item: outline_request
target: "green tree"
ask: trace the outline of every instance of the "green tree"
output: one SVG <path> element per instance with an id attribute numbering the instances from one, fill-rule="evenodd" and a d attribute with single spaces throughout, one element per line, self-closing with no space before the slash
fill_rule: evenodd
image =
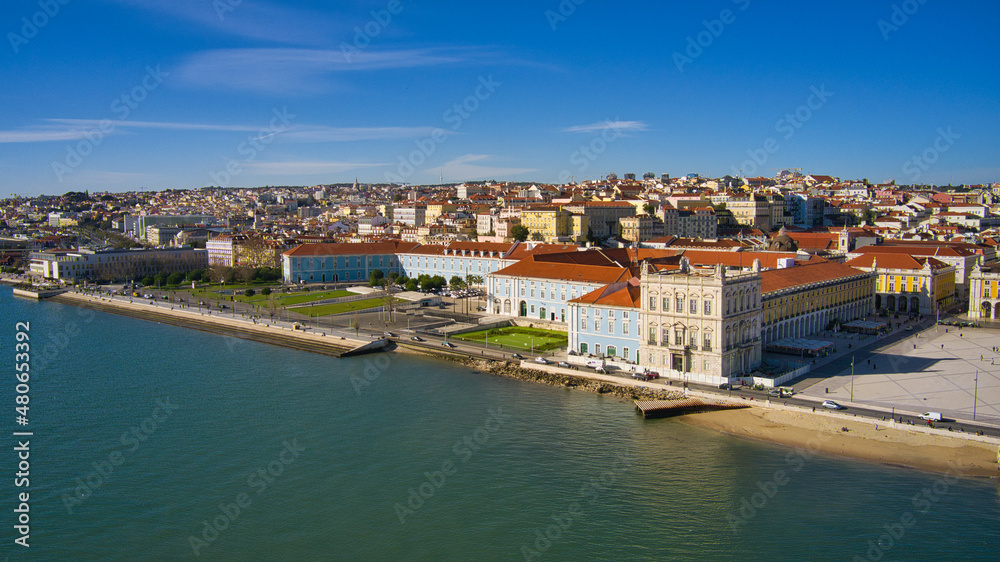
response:
<path id="1" fill-rule="evenodd" d="M 271 295 L 272 291 L 269 287 L 266 287 L 261 290 L 261 295 L 266 297 L 270 295 Z"/>
<path id="2" fill-rule="evenodd" d="M 187 280 L 195 282 L 201 281 L 204 275 L 204 271 L 199 269 L 188 272 L 187 276 Z"/>
<path id="3" fill-rule="evenodd" d="M 384 273 L 380 269 L 376 269 L 371 272 L 370 277 L 370 286 L 374 287 L 381 285 L 384 278 Z"/>
<path id="4" fill-rule="evenodd" d="M 247 297 L 251 297 L 255 296 L 256 293 L 254 289 L 249 288 L 244 291 L 244 296 Z"/>
<path id="5" fill-rule="evenodd" d="M 459 275 L 454 275 L 449 282 L 449 286 L 454 289 L 461 289 L 466 287 L 466 283 Z"/>
<path id="6" fill-rule="evenodd" d="M 150 275 L 147 275 L 146 277 L 142 279 L 141 284 L 144 286 L 150 286 L 154 285 L 156 281 L 154 277 Z"/>
<path id="7" fill-rule="evenodd" d="M 185 276 L 182 272 L 176 272 L 171 274 L 167 277 L 166 282 L 169 285 L 179 285 L 184 280 Z"/>
<path id="8" fill-rule="evenodd" d="M 415 279 L 409 279 L 405 282 L 404 286 L 407 291 L 414 291 L 418 290 L 418 281 Z"/>
<path id="9" fill-rule="evenodd" d="M 511 230 L 511 235 L 515 241 L 523 242 L 527 240 L 530 233 L 529 229 L 522 225 L 515 225 Z"/>

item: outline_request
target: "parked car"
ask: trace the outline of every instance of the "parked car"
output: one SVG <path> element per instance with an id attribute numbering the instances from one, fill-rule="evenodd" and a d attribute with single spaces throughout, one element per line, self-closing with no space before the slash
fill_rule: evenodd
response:
<path id="1" fill-rule="evenodd" d="M 644 371 L 644 374 L 651 379 L 656 379 L 660 378 L 660 376 L 658 372 L 654 371 Z"/>
<path id="2" fill-rule="evenodd" d="M 571 368 L 571 366 L 568 362 L 564 361 L 560 361 L 557 365 L 560 367 L 565 368 Z"/>
<path id="3" fill-rule="evenodd" d="M 517 353 L 513 353 L 512 356 L 515 359 L 519 360 L 523 360 L 524 359 L 523 356 Z"/>
<path id="4" fill-rule="evenodd" d="M 536 357 L 534 362 L 541 364 L 548 364 L 549 362 L 546 358 L 542 357 Z"/>
<path id="5" fill-rule="evenodd" d="M 143 298 L 149 299 L 153 299 L 154 297 L 152 294 L 146 293 L 143 296 Z"/>
<path id="6" fill-rule="evenodd" d="M 387 338 L 393 338 L 397 335 L 389 331 L 385 331 L 384 333 L 383 331 L 383 336 Z"/>
<path id="7" fill-rule="evenodd" d="M 836 402 L 831 400 L 827 400 L 822 403 L 823 407 L 830 409 L 839 410 L 846 408 L 842 406 Z"/>
<path id="8" fill-rule="evenodd" d="M 421 337 L 417 336 L 413 336 L 409 339 L 413 340 L 411 341 L 420 342 L 424 341 Z"/>
<path id="9" fill-rule="evenodd" d="M 734 388 L 734 384 L 733 386 L 732 384 L 727 382 L 728 383 L 723 383 L 718 386 L 719 389 L 726 390 L 730 390 Z"/>
<path id="10" fill-rule="evenodd" d="M 943 418 L 942 414 L 938 412 L 926 412 L 919 415 L 920 419 L 931 421 L 942 422 Z"/>
<path id="11" fill-rule="evenodd" d="M 644 373 L 633 373 L 631 378 L 638 380 L 647 381 L 651 380 L 651 377 Z"/>
<path id="12" fill-rule="evenodd" d="M 442 346 L 448 348 L 455 348 L 456 346 L 450 342 L 446 341 L 445 341 L 441 343 Z"/>

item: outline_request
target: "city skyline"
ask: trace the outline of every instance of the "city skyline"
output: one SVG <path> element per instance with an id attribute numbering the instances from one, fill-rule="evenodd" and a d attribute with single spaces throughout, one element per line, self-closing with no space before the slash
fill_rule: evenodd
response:
<path id="1" fill-rule="evenodd" d="M 0 121 L 0 161 L 6 196 L 86 191 L 352 183 L 451 183 L 487 179 L 552 183 L 599 178 L 609 172 L 773 176 L 776 168 L 800 167 L 811 173 L 882 182 L 946 184 L 985 183 L 1000 179 L 998 48 L 990 35 L 1000 21 L 1000 9 L 983 1 L 945 4 L 911 1 L 781 7 L 745 0 L 726 0 L 709 5 L 644 7 L 641 11 L 581 0 L 461 7 L 422 6 L 405 0 L 359 1 L 335 9 L 318 2 L 187 1 L 149 7 L 136 0 L 102 0 L 88 4 L 54 1 L 3 6 L 6 113 Z"/>

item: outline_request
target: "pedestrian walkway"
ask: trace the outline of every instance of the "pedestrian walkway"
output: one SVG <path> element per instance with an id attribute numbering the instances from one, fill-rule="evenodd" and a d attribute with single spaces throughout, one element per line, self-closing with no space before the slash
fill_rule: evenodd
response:
<path id="1" fill-rule="evenodd" d="M 935 326 L 922 331 L 904 332 L 905 336 L 854 354 L 855 360 L 853 376 L 849 357 L 832 365 L 827 378 L 817 379 L 810 385 L 798 388 L 800 393 L 819 398 L 848 401 L 916 412 L 933 411 L 942 413 L 947 417 L 1000 423 L 1000 330 L 991 328 L 963 328 Z"/>

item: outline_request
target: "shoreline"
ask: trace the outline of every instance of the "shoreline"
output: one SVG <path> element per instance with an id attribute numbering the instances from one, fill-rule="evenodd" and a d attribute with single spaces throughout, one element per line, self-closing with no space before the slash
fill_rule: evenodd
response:
<path id="1" fill-rule="evenodd" d="M 895 424 L 820 414 L 804 411 L 755 405 L 747 409 L 696 413 L 679 418 L 680 422 L 735 436 L 787 446 L 811 455 L 815 454 L 870 462 L 878 464 L 971 478 L 998 479 L 998 440 L 987 438 L 970 439 L 946 434 L 935 434 L 902 429 Z"/>
<path id="2" fill-rule="evenodd" d="M 677 417 L 681 422 L 732 435 L 806 450 L 826 455 L 939 473 L 948 473 L 968 477 L 997 478 L 1000 440 L 934 433 L 898 427 L 894 424 L 770 404 L 744 409 L 696 413 Z M 373 342 L 293 330 L 278 325 L 254 324 L 246 320 L 145 304 L 129 303 L 68 292 L 46 300 L 152 321 L 338 357 L 350 350 Z M 461 352 L 440 350 L 396 342 L 395 352 L 425 355 L 459 363 L 476 372 L 550 386 L 577 389 L 627 400 L 669 400 L 683 398 L 682 392 L 674 389 L 660 389 L 633 381 L 575 371 L 571 373 L 550 366 L 544 368 L 501 360 L 485 360 Z M 722 396 L 704 395 L 712 399 L 725 400 Z"/>

